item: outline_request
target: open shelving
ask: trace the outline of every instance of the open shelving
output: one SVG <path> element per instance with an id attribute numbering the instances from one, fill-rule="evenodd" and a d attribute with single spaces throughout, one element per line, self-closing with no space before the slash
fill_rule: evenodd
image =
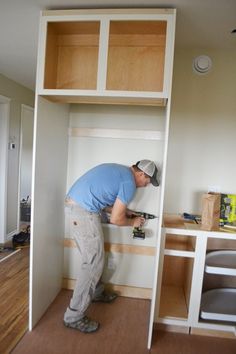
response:
<path id="1" fill-rule="evenodd" d="M 235 275 L 236 261 L 236 234 L 219 231 L 205 231 L 201 229 L 201 225 L 191 222 L 187 222 L 179 215 L 165 215 L 163 223 L 163 231 L 165 235 L 163 246 L 163 251 L 164 255 L 163 259 L 162 280 L 158 313 L 158 323 L 164 325 L 175 328 L 173 330 L 182 332 L 185 327 L 186 333 L 205 334 L 209 333 L 217 335 L 227 336 L 235 338 L 236 306 L 236 279 Z M 180 280 L 180 273 L 182 277 Z"/>

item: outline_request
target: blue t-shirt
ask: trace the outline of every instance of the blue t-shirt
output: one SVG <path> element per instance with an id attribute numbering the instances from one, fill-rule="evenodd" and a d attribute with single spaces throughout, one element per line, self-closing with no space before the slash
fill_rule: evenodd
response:
<path id="1" fill-rule="evenodd" d="M 68 192 L 67 196 L 71 198 L 82 207 L 89 211 L 98 213 L 105 207 L 113 205 L 117 197 L 125 204 L 127 205 L 132 199 L 136 190 L 135 180 L 132 172 L 129 167 L 113 163 L 104 163 L 93 168 L 80 177 L 72 186 Z"/>

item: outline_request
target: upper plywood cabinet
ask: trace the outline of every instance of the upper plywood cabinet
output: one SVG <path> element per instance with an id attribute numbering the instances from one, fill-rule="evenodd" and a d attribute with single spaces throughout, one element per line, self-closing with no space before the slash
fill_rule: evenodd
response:
<path id="1" fill-rule="evenodd" d="M 93 22 L 87 21 L 78 22 L 49 22 L 47 28 L 46 50 L 45 61 L 44 89 L 71 89 L 92 90 L 96 90 L 97 84 L 98 60 L 99 45 L 100 21 Z"/>
<path id="2" fill-rule="evenodd" d="M 72 102 L 146 104 L 157 105 L 164 104 L 170 93 L 173 61 L 175 21 L 175 10 L 147 9 L 128 9 L 126 10 L 83 10 L 49 11 L 43 13 L 41 19 L 37 85 L 39 94 L 57 101 Z"/>
<path id="3" fill-rule="evenodd" d="M 108 49 L 107 74 L 106 90 L 134 91 L 140 91 L 163 92 L 164 63 L 165 55 L 166 33 L 167 25 L 166 21 L 111 21 L 110 25 Z"/>

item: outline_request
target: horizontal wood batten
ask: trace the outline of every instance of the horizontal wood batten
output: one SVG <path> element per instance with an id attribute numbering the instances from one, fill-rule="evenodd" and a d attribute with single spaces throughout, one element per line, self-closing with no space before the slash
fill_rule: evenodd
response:
<path id="1" fill-rule="evenodd" d="M 145 299 L 151 299 L 151 296 L 152 290 L 147 288 L 142 288 L 129 286 L 110 284 L 106 284 L 105 286 L 106 290 L 118 292 L 119 296 L 121 296 Z M 62 282 L 62 286 L 64 289 L 68 289 L 72 290 L 74 289 L 76 280 L 74 279 L 67 278 L 63 278 Z"/>
<path id="2" fill-rule="evenodd" d="M 94 46 L 98 47 L 99 39 L 99 35 L 89 34 L 70 34 L 69 36 L 67 35 L 60 35 L 58 36 L 58 40 L 57 42 L 58 46 L 86 46 L 86 47 L 90 46 Z"/>
<path id="3" fill-rule="evenodd" d="M 156 34 L 148 35 L 142 35 L 138 34 L 134 35 L 127 35 L 121 34 L 123 35 L 111 35 L 109 45 L 112 46 L 129 46 L 129 47 L 133 46 L 137 47 L 138 46 L 144 47 L 151 46 L 155 47 L 158 46 L 165 47 L 165 39 L 166 41 L 165 35 L 154 35 Z M 58 39 L 57 44 L 59 46 L 80 46 L 78 47 L 84 46 L 88 47 L 94 46 L 98 47 L 99 41 L 99 35 L 91 34 L 70 34 L 70 36 L 66 35 L 58 35 Z M 145 37 L 145 42 L 143 41 Z"/>
<path id="4" fill-rule="evenodd" d="M 69 128 L 69 136 L 76 137 L 92 137 L 113 138 L 120 138 L 125 139 L 123 138 L 132 139 L 136 139 L 157 140 L 163 140 L 164 136 L 163 132 L 159 131 L 141 130 L 132 130 L 110 129 L 88 128 L 81 128 L 71 127 L 73 128 Z"/>
<path id="5" fill-rule="evenodd" d="M 104 247 L 106 252 L 124 253 L 140 255 L 151 256 L 155 256 L 155 247 L 143 246 L 130 245 L 124 244 L 104 243 Z M 64 247 L 71 248 L 75 248 L 77 247 L 75 241 L 72 239 L 65 238 L 64 241 Z"/>

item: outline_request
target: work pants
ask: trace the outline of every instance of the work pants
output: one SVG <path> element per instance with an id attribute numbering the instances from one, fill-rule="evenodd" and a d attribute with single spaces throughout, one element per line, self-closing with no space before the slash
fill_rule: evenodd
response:
<path id="1" fill-rule="evenodd" d="M 71 224 L 71 231 L 79 251 L 80 263 L 78 271 L 78 275 L 73 294 L 68 307 L 64 315 L 64 321 L 71 323 L 77 321 L 84 317 L 86 311 L 93 298 L 103 291 L 103 285 L 99 283 L 103 271 L 104 263 L 104 240 L 100 216 L 99 214 L 89 212 L 82 208 L 76 204 L 70 204 L 71 216 L 70 220 Z"/>

